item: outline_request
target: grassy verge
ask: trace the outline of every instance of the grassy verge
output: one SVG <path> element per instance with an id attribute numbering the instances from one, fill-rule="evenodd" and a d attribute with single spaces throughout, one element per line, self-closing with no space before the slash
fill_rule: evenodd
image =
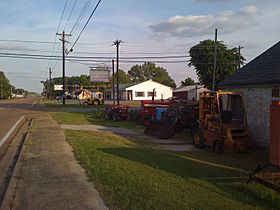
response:
<path id="1" fill-rule="evenodd" d="M 93 124 L 105 126 L 110 127 L 119 127 L 135 129 L 140 129 L 143 127 L 139 125 L 131 122 L 132 121 L 127 121 L 123 120 L 117 121 L 108 120 L 103 117 L 98 115 L 98 112 L 75 113 L 59 112 L 55 112 L 57 113 L 52 113 L 53 118 L 60 124 L 73 124 L 77 125 L 88 124 Z"/>
<path id="2" fill-rule="evenodd" d="M 214 162 L 224 158 L 223 163 L 230 166 L 235 157 L 230 155 L 219 155 L 207 151 L 197 154 L 187 152 L 178 154 L 177 153 L 158 151 L 141 147 L 128 139 L 112 134 L 93 132 L 66 131 L 66 136 L 73 148 L 76 156 L 78 160 L 86 170 L 91 181 L 93 181 L 101 193 L 106 203 L 114 209 L 275 209 L 279 208 L 280 202 L 280 196 L 274 192 L 264 187 L 254 183 L 246 184 L 247 175 L 235 170 L 219 167 L 205 163 L 195 161 L 196 159 Z M 244 168 L 249 167 L 250 163 L 244 164 Z M 241 161 L 247 161 L 244 157 Z"/>

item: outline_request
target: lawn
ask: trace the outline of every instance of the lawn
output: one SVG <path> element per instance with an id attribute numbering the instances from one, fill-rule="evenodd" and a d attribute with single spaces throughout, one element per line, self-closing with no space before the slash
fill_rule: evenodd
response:
<path id="1" fill-rule="evenodd" d="M 134 123 L 130 121 L 126 121 L 122 120 L 118 121 L 114 121 L 105 119 L 103 116 L 99 116 L 98 112 L 96 110 L 95 112 L 75 113 L 62 112 L 58 112 L 52 113 L 53 118 L 60 124 L 72 124 L 76 125 L 89 124 L 93 124 L 105 126 L 110 127 L 119 127 L 135 129 L 140 129 L 144 127 Z"/>
<path id="2" fill-rule="evenodd" d="M 69 131 L 65 131 L 68 140 L 72 146 L 77 159 L 85 169 L 89 178 L 96 186 L 108 206 L 113 209 L 206 209 L 278 209 L 280 205 L 280 196 L 275 192 L 255 183 L 246 184 L 248 175 L 242 171 L 251 170 L 253 164 L 259 160 L 254 160 L 255 154 L 241 154 L 241 156 L 230 154 L 216 154 L 210 151 L 176 153 L 153 150 L 138 144 L 134 140 L 109 133 Z"/>

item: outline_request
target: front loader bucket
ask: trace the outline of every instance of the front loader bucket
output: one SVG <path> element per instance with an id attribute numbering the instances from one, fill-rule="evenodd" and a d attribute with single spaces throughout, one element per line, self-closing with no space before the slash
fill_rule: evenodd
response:
<path id="1" fill-rule="evenodd" d="M 153 136 L 161 139 L 165 139 L 172 138 L 175 134 L 175 130 L 174 126 L 169 123 L 156 121 L 150 121 L 150 122 L 146 127 L 144 131 L 145 134 Z"/>

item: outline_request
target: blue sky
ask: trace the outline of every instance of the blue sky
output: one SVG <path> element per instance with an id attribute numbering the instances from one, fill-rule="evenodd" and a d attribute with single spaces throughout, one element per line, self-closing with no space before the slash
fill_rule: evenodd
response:
<path id="1" fill-rule="evenodd" d="M 279 41 L 279 14 L 280 2 L 276 0 L 262 1 L 258 0 L 148 0 L 102 0 L 97 10 L 71 55 L 76 56 L 105 56 L 110 57 L 115 56 L 115 48 L 111 43 L 118 38 L 124 41 L 120 48 L 121 56 L 165 55 L 186 55 L 190 47 L 205 39 L 213 39 L 215 26 L 218 28 L 218 39 L 223 41 L 230 47 L 243 46 L 242 52 L 247 60 L 249 61 Z M 0 40 L 30 40 L 54 42 L 55 35 L 65 2 L 65 0 L 17 0 L 13 1 L 7 0 L 0 0 L 0 7 Z M 0 58 L 0 68 L 5 74 L 13 85 L 33 91 L 41 92 L 42 88 L 40 81 L 47 79 L 49 66 L 53 68 L 54 76 L 61 76 L 61 63 L 53 61 Z M 51 55 L 52 49 L 56 49 L 53 55 L 60 55 L 61 47 L 57 44 L 41 44 L 0 41 L 0 53 L 22 53 Z M 157 64 L 168 69 L 169 73 L 179 86 L 180 81 L 188 77 L 196 78 L 194 70 L 187 67 L 187 62 L 174 64 Z M 68 0 L 66 10 L 59 29 L 59 33 L 65 28 L 66 33 L 70 32 L 82 8 L 87 0 L 78 0 L 66 28 L 66 23 L 75 0 Z M 84 64 L 66 62 L 66 76 L 89 74 L 89 66 Z M 93 0 L 75 33 L 68 40 L 73 43 L 97 1 Z M 120 68 L 128 71 L 133 64 L 129 63 L 120 63 Z M 95 54 L 84 54 L 80 52 L 90 52 Z M 78 43 L 89 43 L 92 45 L 83 45 Z M 105 63 L 110 65 L 110 59 Z"/>

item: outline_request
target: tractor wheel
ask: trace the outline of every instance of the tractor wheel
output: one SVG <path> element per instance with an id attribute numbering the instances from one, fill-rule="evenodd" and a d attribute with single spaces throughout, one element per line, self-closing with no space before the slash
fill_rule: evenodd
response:
<path id="1" fill-rule="evenodd" d="M 204 148 L 205 146 L 205 144 L 203 134 L 201 130 L 202 129 L 196 129 L 196 131 L 194 133 L 193 138 L 193 142 L 195 146 L 195 147 L 200 148 Z"/>
<path id="2" fill-rule="evenodd" d="M 175 126 L 175 132 L 179 132 L 178 133 L 183 131 L 184 128 L 182 124 L 177 123 Z"/>
<path id="3" fill-rule="evenodd" d="M 223 145 L 221 141 L 216 140 L 213 144 L 213 148 L 215 152 L 219 153 L 223 152 Z"/>
<path id="4" fill-rule="evenodd" d="M 117 121 L 117 118 L 116 113 L 113 113 L 113 121 Z"/>
<path id="5" fill-rule="evenodd" d="M 84 106 L 88 106 L 90 104 L 86 101 L 84 102 L 83 103 Z"/>
<path id="6" fill-rule="evenodd" d="M 98 106 L 100 104 L 99 100 L 94 100 L 93 103 L 93 105 Z"/>

